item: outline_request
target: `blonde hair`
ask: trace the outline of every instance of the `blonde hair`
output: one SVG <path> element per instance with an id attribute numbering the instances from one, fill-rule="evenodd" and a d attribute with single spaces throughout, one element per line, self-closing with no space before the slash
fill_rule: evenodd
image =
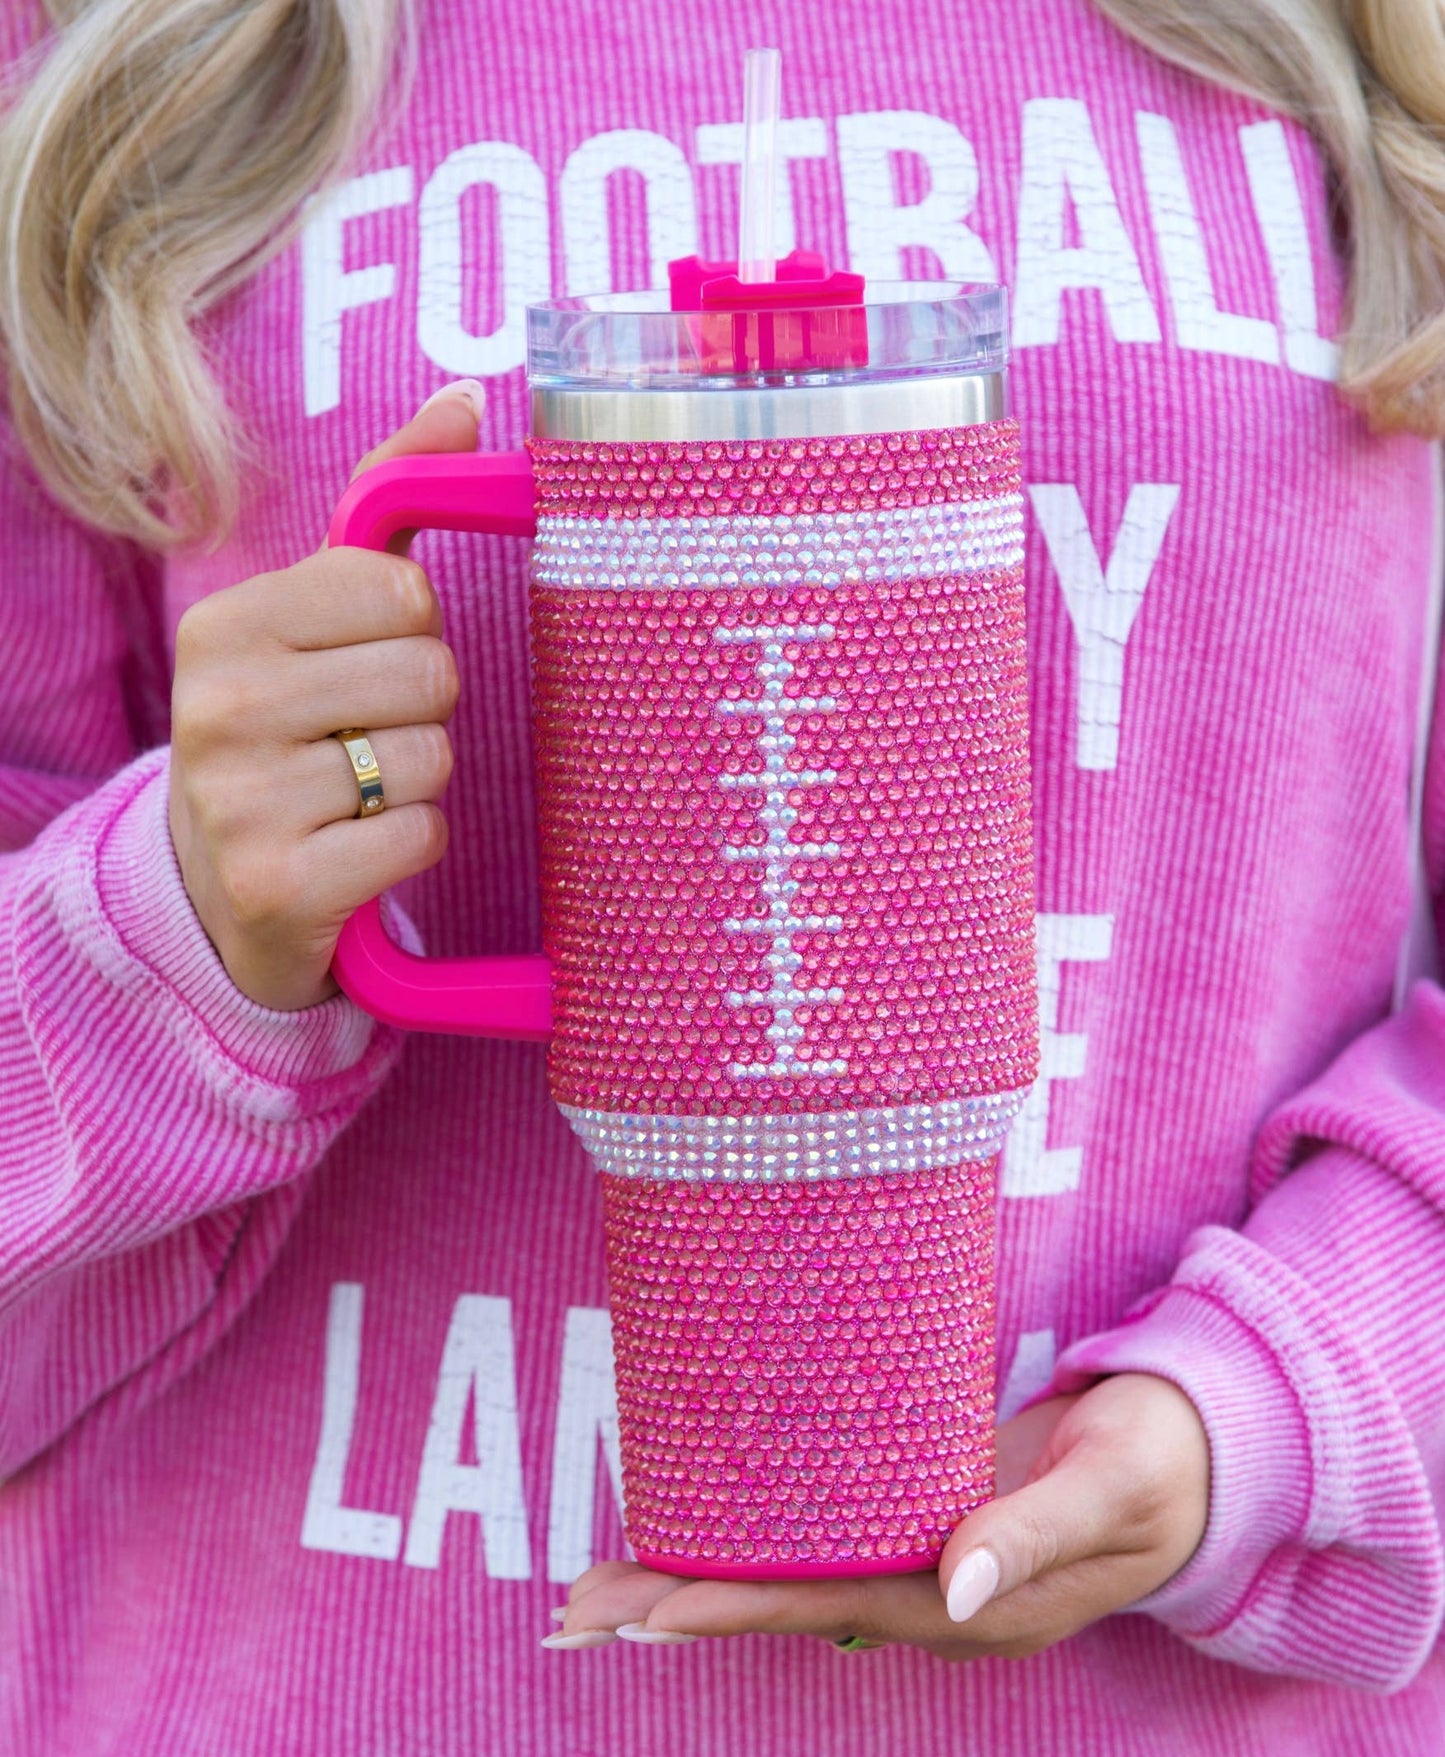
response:
<path id="1" fill-rule="evenodd" d="M 12 422 L 50 490 L 85 521 L 159 548 L 225 532 L 237 508 L 237 465 L 245 450 L 192 326 L 293 235 L 303 198 L 342 169 L 381 113 L 398 40 L 411 64 L 407 0 L 47 0 L 60 33 L 0 124 L 0 330 Z M 1342 349 L 1341 388 L 1381 427 L 1445 433 L 1445 14 L 1437 0 L 1094 0 L 1101 12 L 1160 57 L 1294 115 L 1319 139 L 1334 167 L 1350 229 L 1351 289 Z"/>
<path id="2" fill-rule="evenodd" d="M 195 321 L 283 246 L 299 222 L 301 204 L 367 137 L 384 107 L 398 43 L 406 75 L 410 46 L 403 0 L 46 0 L 59 32 L 0 125 L 0 325 L 11 421 L 55 498 L 89 523 L 161 548 L 221 533 L 234 521 L 244 443 L 206 359 Z"/>
<path id="3" fill-rule="evenodd" d="M 1445 9 L 1440 0 L 1094 0 L 1102 13 L 1161 58 L 1274 106 L 1304 123 L 1323 147 L 1337 180 L 1349 236 L 1350 288 L 1342 345 L 1340 387 L 1381 429 L 1445 435 Z"/>

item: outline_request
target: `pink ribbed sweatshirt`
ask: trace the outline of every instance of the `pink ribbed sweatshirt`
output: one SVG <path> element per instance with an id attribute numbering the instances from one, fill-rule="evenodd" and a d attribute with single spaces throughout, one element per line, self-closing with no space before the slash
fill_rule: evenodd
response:
<path id="1" fill-rule="evenodd" d="M 1445 1745 L 1441 1514 L 1445 1455 L 1445 994 L 1422 980 L 1392 1017 L 1390 984 L 1410 897 L 1409 791 L 1436 520 L 1431 448 L 1371 434 L 1331 384 L 1343 281 L 1320 156 L 1297 126 L 1154 61 L 1077 0 L 751 0 L 705 8 L 663 0 L 439 0 L 423 7 L 415 89 L 286 250 L 208 322 L 215 369 L 260 447 L 239 527 L 217 552 L 154 560 L 63 517 L 15 454 L 0 483 L 0 1358 L 0 1743 L 6 1757 L 796 1757 L 1436 1755 Z M 759 41 L 783 47 L 788 233 L 871 276 L 1002 278 L 1012 289 L 1013 394 L 1024 431 L 1043 1073 L 1001 1167 L 999 1383 L 1002 1408 L 1114 1369 L 1162 1373 L 1196 1400 L 1213 1447 L 1210 1524 L 1196 1558 L 1154 1597 L 1029 1660 L 952 1666 L 907 1647 L 852 1657 L 805 1636 L 546 1652 L 547 1611 L 592 1561 L 623 1554 L 598 1185 L 544 1089 L 540 1048 L 394 1034 L 339 998 L 297 1015 L 267 1012 L 234 990 L 189 905 L 166 832 L 169 640 L 187 604 L 315 549 L 353 463 L 454 375 L 486 383 L 488 449 L 523 437 L 522 307 L 554 293 L 657 284 L 669 256 L 726 253 L 736 219 L 740 55 Z M 463 680 L 448 857 L 398 899 L 433 953 L 533 948 L 538 937 L 522 543 L 423 538 Z M 1429 871 L 1445 871 L 1445 756 L 1439 734 L 1423 812 Z M 39 29 L 27 5 L 0 16 L 7 62 Z"/>

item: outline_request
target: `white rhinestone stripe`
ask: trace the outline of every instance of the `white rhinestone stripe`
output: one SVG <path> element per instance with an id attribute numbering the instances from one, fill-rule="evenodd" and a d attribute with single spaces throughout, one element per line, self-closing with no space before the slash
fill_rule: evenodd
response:
<path id="1" fill-rule="evenodd" d="M 560 1107 L 598 1169 L 616 1175 L 700 1182 L 759 1182 L 803 1181 L 917 1171 L 988 1160 L 998 1153 L 1027 1093 L 1015 1091 L 935 1103 L 828 1113 L 763 1116 L 681 1116 L 614 1113 L 565 1105 Z"/>
<path id="2" fill-rule="evenodd" d="M 540 517 L 532 555 L 533 581 L 541 586 L 563 589 L 707 589 L 757 585 L 834 587 L 842 584 L 1003 570 L 1020 564 L 1023 556 L 1023 496 L 1009 495 L 993 499 L 841 513 L 642 518 Z"/>
<path id="3" fill-rule="evenodd" d="M 798 813 L 790 801 L 794 791 L 829 787 L 837 779 L 834 771 L 791 772 L 787 765 L 798 739 L 786 729 L 790 716 L 825 716 L 838 710 L 836 698 L 788 695 L 788 686 L 797 666 L 784 655 L 789 646 L 800 648 L 832 642 L 836 632 L 833 624 L 786 623 L 763 627 L 713 628 L 714 642 L 756 650 L 755 677 L 760 693 L 755 698 L 717 700 L 713 711 L 723 717 L 757 716 L 760 771 L 724 778 L 731 789 L 750 782 L 755 793 L 757 821 L 765 836 L 765 846 L 727 844 L 720 849 L 724 861 L 756 862 L 764 915 L 726 921 L 725 931 L 761 937 L 768 987 L 726 994 L 727 1005 L 742 1009 L 767 1008 L 773 1016 L 764 1033 L 772 1047 L 771 1061 L 731 1064 L 733 1078 L 840 1077 L 848 1072 L 847 1060 L 799 1057 L 807 1032 L 795 1012 L 824 1002 L 837 1005 L 845 1000 L 842 987 L 798 987 L 797 977 L 804 960 L 793 946 L 794 934 L 840 931 L 842 917 L 795 917 L 791 908 L 801 882 L 793 873 L 798 862 L 835 860 L 842 851 L 839 843 L 796 843 L 789 834 Z"/>

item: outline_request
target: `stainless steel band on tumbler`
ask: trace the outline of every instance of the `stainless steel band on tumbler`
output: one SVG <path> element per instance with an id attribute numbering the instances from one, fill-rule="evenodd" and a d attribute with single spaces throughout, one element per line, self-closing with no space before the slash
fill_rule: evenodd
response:
<path id="1" fill-rule="evenodd" d="M 1005 371 L 967 375 L 811 384 L 804 395 L 794 386 L 697 390 L 635 390 L 534 386 L 531 395 L 532 433 L 539 438 L 616 442 L 793 438 L 852 435 L 960 427 L 1002 419 L 1009 411 Z"/>

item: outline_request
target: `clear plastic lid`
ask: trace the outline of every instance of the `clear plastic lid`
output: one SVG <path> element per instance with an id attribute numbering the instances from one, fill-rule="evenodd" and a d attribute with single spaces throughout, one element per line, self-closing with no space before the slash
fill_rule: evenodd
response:
<path id="1" fill-rule="evenodd" d="M 528 307 L 528 375 L 531 386 L 587 390 L 717 390 L 832 385 L 933 376 L 962 376 L 1003 372 L 1007 362 L 1006 290 L 998 285 L 934 281 L 911 283 L 870 282 L 863 306 L 799 306 L 785 309 L 673 311 L 667 290 L 570 298 Z M 788 362 L 739 372 L 738 360 Z M 792 343 L 774 347 L 786 327 Z"/>

